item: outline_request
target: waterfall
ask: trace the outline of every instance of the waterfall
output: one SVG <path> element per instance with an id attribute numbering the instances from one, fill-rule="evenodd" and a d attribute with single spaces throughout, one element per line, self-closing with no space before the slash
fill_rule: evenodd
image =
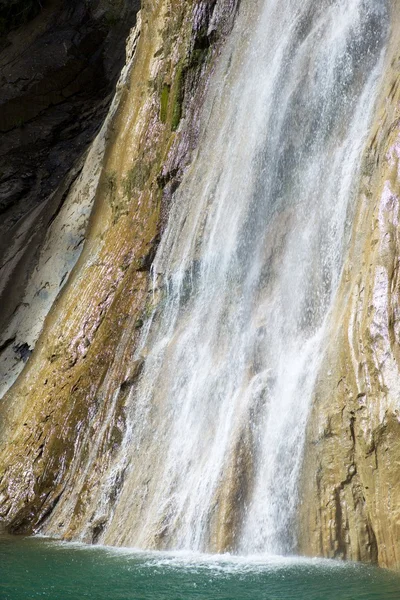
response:
<path id="1" fill-rule="evenodd" d="M 130 393 L 127 405 L 127 432 L 109 480 L 123 473 L 124 481 L 117 505 L 105 532 L 104 542 L 144 547 L 219 551 L 289 553 L 296 548 L 297 483 L 301 466 L 306 424 L 332 302 L 338 287 L 350 233 L 353 200 L 357 192 L 360 163 L 379 84 L 389 28 L 389 7 L 385 0 L 242 0 L 236 23 L 217 66 L 202 117 L 200 147 L 173 200 L 170 217 L 153 266 L 155 298 L 160 298 L 144 329 L 137 357 L 145 359 L 138 383 Z"/>

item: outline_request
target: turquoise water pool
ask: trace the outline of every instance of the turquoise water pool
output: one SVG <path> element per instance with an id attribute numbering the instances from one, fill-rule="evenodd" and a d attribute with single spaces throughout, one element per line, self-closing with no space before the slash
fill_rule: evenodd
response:
<path id="1" fill-rule="evenodd" d="M 243 557 L 160 553 L 148 553 L 73 545 L 41 539 L 0 537 L 0 600 L 28 600 L 42 598 L 57 600 L 79 600 L 87 598 L 95 600 L 198 600 L 202 599 L 213 600 L 400 600 L 400 575 L 392 572 L 350 563 L 345 564 L 329 561 L 274 557 Z"/>

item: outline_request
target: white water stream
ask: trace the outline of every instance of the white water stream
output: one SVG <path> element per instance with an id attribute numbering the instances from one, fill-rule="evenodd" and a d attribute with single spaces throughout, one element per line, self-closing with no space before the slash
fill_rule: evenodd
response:
<path id="1" fill-rule="evenodd" d="M 352 201 L 357 191 L 360 163 L 380 79 L 389 24 L 388 8 L 385 0 L 242 0 L 239 16 L 216 71 L 202 121 L 202 133 L 198 154 L 175 196 L 168 225 L 153 266 L 156 287 L 163 289 L 162 301 L 145 327 L 138 355 L 146 355 L 144 370 L 128 402 L 128 426 L 119 461 L 109 479 L 124 471 L 124 483 L 116 509 L 102 539 L 106 543 L 203 551 L 228 548 L 245 553 L 290 553 L 296 546 L 294 519 L 306 423 L 322 350 L 329 312 L 339 281 L 350 230 Z"/>
<path id="2" fill-rule="evenodd" d="M 144 334 L 140 351 L 147 355 L 138 388 L 132 393 L 128 433 L 125 443 L 127 477 L 112 528 L 124 523 L 120 542 L 202 550 L 213 546 L 215 513 L 223 527 L 224 511 L 240 509 L 240 517 L 231 523 L 235 549 L 246 553 L 263 552 L 286 553 L 294 549 L 296 494 L 307 417 L 320 358 L 326 320 L 339 280 L 349 229 L 351 201 L 357 189 L 358 171 L 381 70 L 388 23 L 386 2 L 371 0 L 266 0 L 262 2 L 245 2 L 223 58 L 205 111 L 199 153 L 175 198 L 170 220 L 152 269 L 165 295 Z M 237 490 L 232 494 L 220 492 L 225 487 Z"/>

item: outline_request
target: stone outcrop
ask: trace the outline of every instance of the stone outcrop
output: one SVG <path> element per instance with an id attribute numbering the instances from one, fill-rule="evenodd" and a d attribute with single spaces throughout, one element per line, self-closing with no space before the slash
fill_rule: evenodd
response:
<path id="1" fill-rule="evenodd" d="M 0 362 L 1 396 L 21 371 L 35 344 L 45 316 L 81 252 L 93 194 L 84 190 L 83 182 L 75 183 L 81 172 L 88 147 L 100 128 L 109 109 L 115 86 L 125 60 L 125 40 L 135 21 L 140 2 L 104 0 L 88 3 L 58 0 L 16 0 L 0 4 L 0 18 L 4 18 L 0 51 L 0 71 L 2 82 L 0 94 L 0 281 Z M 72 187 L 82 187 L 81 193 L 69 193 Z M 106 135 L 104 126 L 101 137 Z"/>
<path id="2" fill-rule="evenodd" d="M 318 381 L 309 425 L 302 479 L 300 518 L 300 551 L 306 554 L 372 562 L 388 567 L 400 567 L 400 356 L 399 234 L 400 200 L 400 65 L 398 55 L 399 22 L 396 13 L 393 18 L 393 38 L 385 73 L 385 82 L 371 135 L 362 164 L 361 181 L 355 212 L 351 247 L 331 320 L 331 328 L 326 351 Z"/>
<path id="3" fill-rule="evenodd" d="M 50 531 L 66 538 L 77 537 L 85 526 L 85 541 L 97 542 L 108 514 L 97 517 L 95 511 L 101 477 L 121 443 L 124 431 L 124 402 L 141 368 L 141 360 L 134 360 L 135 343 L 153 300 L 149 292 L 149 267 L 168 214 L 168 206 L 198 141 L 198 117 L 211 69 L 225 35 L 229 32 L 237 4 L 236 0 L 144 0 L 137 27 L 130 36 L 127 67 L 121 77 L 109 115 L 90 149 L 73 168 L 55 193 L 62 195 L 61 209 L 54 209 L 52 227 L 45 227 L 46 237 L 35 265 L 34 282 L 26 285 L 21 304 L 27 311 L 13 330 L 8 319 L 8 332 L 2 347 L 19 353 L 24 369 L 1 402 L 2 419 L 0 431 L 0 521 L 12 532 Z M 107 505 L 111 514 L 118 495 L 123 473 L 117 473 Z M 58 257 L 50 270 L 61 279 L 49 280 L 46 264 Z M 81 254 L 66 259 L 71 246 L 80 246 Z M 67 227 L 80 222 L 82 226 L 67 233 L 68 243 L 62 241 Z M 20 329 L 30 322 L 32 326 L 23 339 L 19 335 Z"/>

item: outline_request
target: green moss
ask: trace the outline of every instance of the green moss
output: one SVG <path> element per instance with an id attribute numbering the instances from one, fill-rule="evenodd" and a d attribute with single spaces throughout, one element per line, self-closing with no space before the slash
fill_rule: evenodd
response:
<path id="1" fill-rule="evenodd" d="M 206 60 L 208 55 L 208 48 L 200 48 L 198 49 L 194 49 L 189 58 L 188 69 L 192 68 L 193 69 L 197 68 L 203 64 Z"/>
<path id="2" fill-rule="evenodd" d="M 165 124 L 170 120 L 171 130 L 174 131 L 178 128 L 182 115 L 182 111 L 184 92 L 184 76 L 185 70 L 183 64 L 180 64 L 177 69 L 174 80 L 173 85 L 163 84 L 161 92 L 160 105 L 160 121 Z"/>
<path id="3" fill-rule="evenodd" d="M 170 86 L 166 84 L 164 84 L 162 88 L 161 94 L 160 105 L 160 119 L 162 123 L 166 123 L 167 121 L 168 113 L 168 109 L 170 90 Z"/>
<path id="4" fill-rule="evenodd" d="M 107 191 L 110 195 L 114 195 L 117 187 L 117 179 L 116 172 L 114 171 L 109 173 L 105 173 L 105 178 L 104 180 Z"/>
<path id="5" fill-rule="evenodd" d="M 142 190 L 144 187 L 149 177 L 151 169 L 149 164 L 142 162 L 138 161 L 132 168 L 122 182 L 124 193 L 129 199 L 135 190 Z"/>
<path id="6" fill-rule="evenodd" d="M 184 71 L 181 65 L 178 70 L 176 77 L 175 88 L 172 113 L 171 128 L 174 132 L 178 128 L 182 115 L 182 111 L 184 92 Z"/>

